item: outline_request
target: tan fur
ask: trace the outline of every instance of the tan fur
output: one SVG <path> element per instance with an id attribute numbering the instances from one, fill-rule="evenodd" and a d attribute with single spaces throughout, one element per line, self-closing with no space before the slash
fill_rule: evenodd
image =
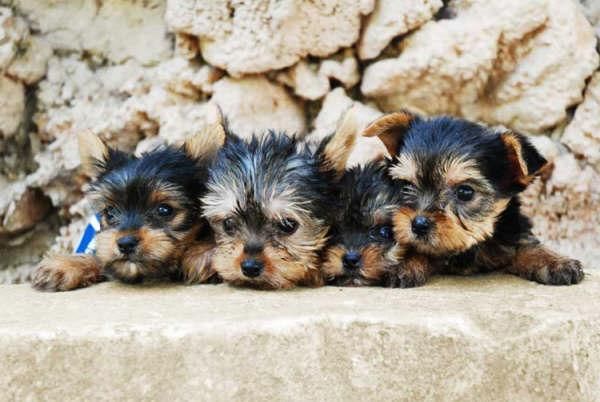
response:
<path id="1" fill-rule="evenodd" d="M 508 272 L 543 284 L 560 285 L 566 285 L 579 283 L 583 279 L 584 275 L 581 264 L 579 261 L 562 256 L 541 245 L 527 245 L 517 249 L 514 259 L 510 265 L 506 268 Z"/>
<path id="2" fill-rule="evenodd" d="M 409 287 L 422 286 L 435 271 L 435 266 L 425 254 L 411 254 L 405 256 L 402 262 L 397 267 L 397 271 L 392 276 L 390 283 L 392 286 L 404 288 Z"/>
<path id="3" fill-rule="evenodd" d="M 338 245 L 329 247 L 326 252 L 322 263 L 321 270 L 326 280 L 344 286 L 373 286 L 382 284 L 393 270 L 395 265 L 398 264 L 400 257 L 397 246 L 392 247 L 390 250 L 386 251 L 381 246 L 372 244 L 358 250 L 361 254 L 361 267 L 358 272 L 359 276 L 345 278 L 345 272 L 343 266 L 342 259 L 344 255 L 348 250 L 344 247 Z M 339 282 L 343 278 L 344 282 Z M 338 279 L 338 283 L 334 280 Z"/>
<path id="4" fill-rule="evenodd" d="M 327 248 L 326 252 L 321 265 L 321 269 L 326 280 L 331 281 L 336 277 L 340 276 L 344 273 L 344 269 L 342 264 L 342 260 L 343 256 L 346 252 L 346 249 L 340 246 L 332 246 Z"/>
<path id="5" fill-rule="evenodd" d="M 445 173 L 444 177 L 448 186 L 456 186 L 468 180 L 473 180 L 477 182 L 487 182 L 474 161 L 472 160 L 465 160 L 458 158 L 451 158 L 444 167 Z"/>
<path id="6" fill-rule="evenodd" d="M 102 281 L 102 271 L 100 262 L 96 257 L 89 255 L 68 255 L 52 254 L 45 257 L 38 265 L 31 279 L 32 286 L 38 290 L 53 291 L 66 291 L 89 286 Z"/>
<path id="7" fill-rule="evenodd" d="M 90 131 L 83 131 L 78 134 L 79 155 L 83 172 L 91 177 L 95 177 L 98 173 L 98 168 L 97 163 L 100 162 L 105 161 L 108 155 L 108 147 L 99 137 Z"/>
<path id="8" fill-rule="evenodd" d="M 397 157 L 397 162 L 390 168 L 389 173 L 391 177 L 397 180 L 402 180 L 415 184 L 417 181 L 417 177 L 418 167 L 415 161 L 411 156 L 404 154 Z"/>
<path id="9" fill-rule="evenodd" d="M 415 117 L 407 111 L 398 111 L 400 112 L 390 113 L 385 115 L 377 119 L 367 126 L 361 135 L 368 137 L 372 137 L 377 136 L 383 143 L 388 151 L 392 156 L 396 154 L 399 143 L 402 139 L 405 131 Z"/>
<path id="10" fill-rule="evenodd" d="M 332 170 L 341 176 L 345 170 L 347 162 L 355 143 L 358 130 L 358 125 L 356 117 L 357 112 L 356 107 L 353 107 L 345 113 L 339 126 L 329 143 L 325 146 L 324 153 L 326 163 L 324 167 Z"/>
<path id="11" fill-rule="evenodd" d="M 212 260 L 215 249 L 215 245 L 213 241 L 201 241 L 189 246 L 184 253 L 182 258 L 181 265 L 184 283 L 189 284 L 216 283 L 220 281 L 217 274 L 212 265 Z"/>
<path id="12" fill-rule="evenodd" d="M 213 256 L 213 266 L 216 272 L 222 277 L 224 281 L 236 286 L 243 286 L 261 289 L 288 289 L 298 286 L 320 286 L 324 284 L 324 280 L 318 266 L 318 254 L 325 244 L 326 238 L 326 228 L 319 225 L 313 226 L 308 222 L 300 222 L 300 228 L 293 234 L 282 239 L 276 244 L 266 244 L 260 256 L 254 256 L 262 261 L 265 267 L 263 273 L 255 278 L 248 278 L 242 273 L 240 265 L 243 260 L 248 257 L 244 252 L 244 244 L 240 240 L 229 237 L 222 233 L 217 233 L 218 243 Z"/>
<path id="13" fill-rule="evenodd" d="M 508 199 L 497 199 L 494 204 L 493 210 L 483 219 L 479 221 L 469 220 L 462 220 L 447 208 L 446 210 L 423 214 L 434 222 L 434 226 L 426 242 L 421 242 L 412 232 L 411 225 L 413 219 L 417 216 L 417 212 L 407 207 L 400 207 L 394 214 L 393 218 L 395 238 L 400 245 L 410 245 L 420 252 L 432 255 L 440 255 L 465 251 L 476 244 L 486 240 L 492 236 L 496 220 L 506 207 L 509 201 Z"/>
<path id="14" fill-rule="evenodd" d="M 225 130 L 222 123 L 222 116 L 220 110 L 216 104 L 209 104 L 211 107 L 209 118 L 212 122 L 201 130 L 201 131 L 187 138 L 184 144 L 184 149 L 187 154 L 193 158 L 200 159 L 212 158 L 223 145 L 226 137 Z"/>
<path id="15" fill-rule="evenodd" d="M 533 180 L 538 172 L 530 172 L 528 169 L 527 164 L 524 158 L 521 143 L 516 135 L 510 131 L 501 134 L 500 137 L 506 148 L 509 160 L 515 173 L 515 179 L 517 183 L 523 186 L 529 185 Z M 548 163 L 539 170 L 544 172 L 548 167 Z"/>

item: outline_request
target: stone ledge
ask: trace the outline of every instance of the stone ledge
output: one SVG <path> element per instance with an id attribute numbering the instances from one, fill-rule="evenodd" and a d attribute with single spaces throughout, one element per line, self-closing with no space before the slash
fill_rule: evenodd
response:
<path id="1" fill-rule="evenodd" d="M 282 292 L 264 292 L 231 288 L 225 285 L 184 287 L 172 285 L 136 287 L 108 283 L 75 292 L 54 294 L 34 292 L 26 285 L 0 285 L 0 400 L 266 400 L 530 400 L 598 400 L 600 396 L 600 277 L 592 273 L 581 285 L 568 287 L 547 287 L 504 275 L 463 278 L 441 277 L 418 289 L 338 288 L 306 289 Z"/>

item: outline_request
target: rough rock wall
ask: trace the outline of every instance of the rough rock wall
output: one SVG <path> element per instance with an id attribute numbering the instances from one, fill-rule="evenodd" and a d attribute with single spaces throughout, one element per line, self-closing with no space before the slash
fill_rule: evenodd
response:
<path id="1" fill-rule="evenodd" d="M 535 221 L 537 234 L 562 252 L 581 258 L 590 269 L 600 257 L 600 87 L 597 44 L 600 2 L 593 0 L 498 0 L 283 0 L 279 1 L 195 0 L 0 0 L 0 281 L 25 281 L 32 266 L 48 248 L 70 251 L 90 210 L 80 193 L 86 179 L 77 173 L 78 159 L 74 133 L 88 129 L 120 148 L 142 152 L 163 142 L 178 142 L 211 122 L 209 102 L 216 102 L 227 116 L 233 129 L 246 136 L 270 127 L 303 136 L 323 137 L 332 131 L 343 111 L 356 101 L 359 105 L 361 123 L 365 125 L 384 111 L 407 108 L 426 114 L 448 113 L 536 135 L 534 142 L 554 164 L 554 171 L 534 184 L 523 199 Z M 350 163 L 359 163 L 386 152 L 377 140 L 361 138 Z"/>

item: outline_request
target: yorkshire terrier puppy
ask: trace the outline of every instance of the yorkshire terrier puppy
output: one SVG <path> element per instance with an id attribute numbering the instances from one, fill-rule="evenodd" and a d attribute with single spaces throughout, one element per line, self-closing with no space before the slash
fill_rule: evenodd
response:
<path id="1" fill-rule="evenodd" d="M 127 283 L 136 283 L 146 279 L 165 277 L 192 282 L 205 282 L 214 278 L 214 271 L 210 267 L 210 255 L 213 243 L 211 231 L 206 222 L 199 218 L 201 214 L 199 198 L 204 192 L 208 164 L 216 152 L 214 141 L 202 133 L 190 138 L 183 147 L 165 146 L 149 152 L 139 157 L 110 148 L 96 136 L 90 133 L 82 133 L 79 137 L 80 155 L 84 171 L 94 178 L 87 193 L 95 210 L 100 213 L 100 230 L 96 235 L 96 246 L 95 255 L 51 255 L 42 260 L 32 277 L 32 284 L 36 289 L 58 291 L 69 290 L 87 286 L 109 277 Z M 210 130 L 212 135 L 220 134 L 218 130 Z"/>
<path id="2" fill-rule="evenodd" d="M 383 285 L 389 283 L 389 275 L 395 271 L 401 253 L 394 239 L 393 226 L 393 213 L 400 205 L 400 198 L 398 189 L 387 174 L 386 165 L 380 161 L 374 161 L 362 166 L 353 167 L 346 172 L 339 183 L 339 204 L 335 212 L 335 218 L 327 248 L 324 254 L 322 269 L 324 276 L 329 284 L 340 286 L 368 286 Z"/>
<path id="3" fill-rule="evenodd" d="M 356 134 L 356 126 L 350 111 L 344 122 L 335 134 L 315 146 L 280 133 L 270 132 L 262 136 L 244 140 L 229 133 L 209 172 L 207 184 L 208 192 L 202 199 L 204 215 L 212 226 L 217 244 L 212 260 L 214 268 L 225 281 L 233 285 L 265 289 L 287 289 L 298 285 L 309 286 L 321 286 L 324 282 L 319 266 L 320 254 L 326 243 L 336 197 L 333 185 L 343 173 L 347 159 L 353 146 Z"/>
<path id="4" fill-rule="evenodd" d="M 426 119 L 402 112 L 385 115 L 368 126 L 363 134 L 367 136 L 378 136 L 386 146 L 392 157 L 388 162 L 388 171 L 401 193 L 402 205 L 393 215 L 395 239 L 404 250 L 402 262 L 391 284 L 400 287 L 421 286 L 432 273 L 439 272 L 462 274 L 502 269 L 508 272 L 542 284 L 559 285 L 575 284 L 581 281 L 584 275 L 580 262 L 560 255 L 542 246 L 532 233 L 530 220 L 520 212 L 520 204 L 518 196 L 548 163 L 523 135 L 508 131 L 498 132 L 464 120 L 445 117 Z"/>

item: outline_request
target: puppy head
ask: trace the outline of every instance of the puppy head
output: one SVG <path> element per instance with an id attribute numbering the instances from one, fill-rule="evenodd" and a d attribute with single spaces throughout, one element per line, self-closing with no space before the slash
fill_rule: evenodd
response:
<path id="1" fill-rule="evenodd" d="M 201 152 L 196 145 L 198 138 L 191 137 L 183 148 L 167 147 L 157 149 L 138 157 L 107 147 L 98 137 L 90 133 L 79 135 L 80 153 L 83 170 L 94 177 L 88 193 L 94 208 L 101 213 L 101 229 L 96 238 L 96 253 L 108 274 L 126 282 L 138 282 L 146 278 L 166 275 L 175 270 L 185 242 L 193 238 L 200 225 L 198 199 L 203 192 L 207 172 L 206 165 L 212 151 L 208 148 Z"/>
<path id="2" fill-rule="evenodd" d="M 212 264 L 224 280 L 232 284 L 265 289 L 277 289 L 290 288 L 298 284 L 315 285 L 320 284 L 322 277 L 317 266 L 319 254 L 325 244 L 331 220 L 332 205 L 335 195 L 331 187 L 342 171 L 353 144 L 353 140 L 345 140 L 351 133 L 339 130 L 334 136 L 325 140 L 314 151 L 308 145 L 286 135 L 271 132 L 259 137 L 243 140 L 233 135 L 229 135 L 209 173 L 207 194 L 202 198 L 204 215 L 208 220 L 215 233 L 217 244 Z"/>
<path id="3" fill-rule="evenodd" d="M 461 252 L 493 236 L 495 224 L 499 216 L 503 213 L 512 197 L 524 190 L 546 163 L 545 159 L 540 155 L 524 136 L 510 132 L 499 133 L 474 123 L 446 117 L 424 119 L 403 112 L 386 115 L 366 128 L 365 135 L 376 135 L 381 138 L 393 157 L 389 162 L 389 173 L 401 191 L 402 205 L 394 215 L 394 230 L 398 243 L 411 246 L 421 253 L 443 255 Z"/>
<path id="4" fill-rule="evenodd" d="M 392 267 L 398 263 L 398 248 L 395 242 L 392 224 L 393 213 L 400 205 L 399 192 L 386 173 L 386 167 L 383 163 L 371 162 L 362 167 L 354 167 L 345 173 L 339 185 L 339 194 L 340 204 L 336 211 L 336 215 L 327 249 L 324 254 L 322 269 L 325 277 L 330 283 L 343 286 L 364 286 L 381 284 Z"/>

